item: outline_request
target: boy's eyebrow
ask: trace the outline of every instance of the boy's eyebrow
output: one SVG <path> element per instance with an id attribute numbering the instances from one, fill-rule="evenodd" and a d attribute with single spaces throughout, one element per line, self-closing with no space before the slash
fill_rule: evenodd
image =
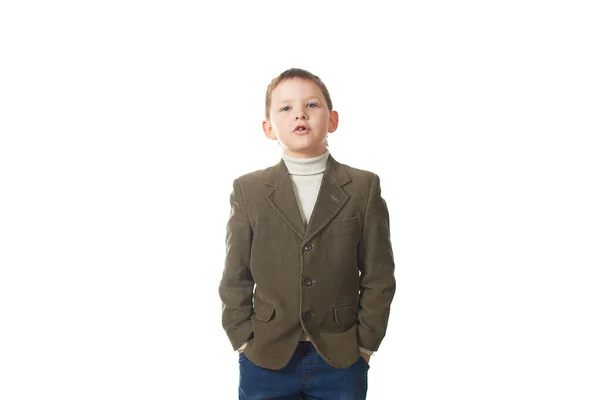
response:
<path id="1" fill-rule="evenodd" d="M 319 96 L 310 96 L 305 99 L 308 100 L 315 99 L 320 100 Z M 294 101 L 295 100 L 282 100 L 277 103 L 286 103 Z"/>

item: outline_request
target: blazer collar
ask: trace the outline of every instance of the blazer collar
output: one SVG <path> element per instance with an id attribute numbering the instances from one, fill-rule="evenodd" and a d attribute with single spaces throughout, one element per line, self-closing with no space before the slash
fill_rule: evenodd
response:
<path id="1" fill-rule="evenodd" d="M 319 192 L 313 212 L 307 225 L 303 222 L 290 175 L 283 159 L 277 164 L 268 170 L 264 182 L 274 188 L 265 196 L 272 206 L 304 242 L 309 241 L 334 218 L 348 201 L 349 195 L 341 188 L 352 180 L 343 165 L 337 162 L 330 154 L 328 158 Z"/>

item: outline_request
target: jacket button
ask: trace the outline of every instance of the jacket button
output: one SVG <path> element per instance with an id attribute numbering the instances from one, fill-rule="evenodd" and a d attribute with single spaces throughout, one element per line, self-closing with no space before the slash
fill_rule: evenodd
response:
<path id="1" fill-rule="evenodd" d="M 302 319 L 305 321 L 309 320 L 312 316 L 310 312 L 308 311 L 306 311 L 302 313 Z"/>
<path id="2" fill-rule="evenodd" d="M 305 277 L 304 276 L 303 281 L 304 286 L 311 286 L 313 282 L 313 280 L 309 277 Z"/>
<path id="3" fill-rule="evenodd" d="M 312 250 L 313 246 L 312 243 L 308 242 L 309 243 L 304 244 L 303 248 L 302 246 L 303 251 L 308 251 Z"/>

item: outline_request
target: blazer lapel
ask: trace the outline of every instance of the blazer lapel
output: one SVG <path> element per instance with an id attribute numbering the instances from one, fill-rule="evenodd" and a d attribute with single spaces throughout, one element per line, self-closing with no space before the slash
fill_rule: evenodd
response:
<path id="1" fill-rule="evenodd" d="M 317 200 L 303 237 L 304 241 L 309 241 L 331 221 L 339 212 L 351 197 L 341 187 L 351 181 L 350 177 L 342 165 L 340 164 L 330 155 L 328 159 Z"/>
<path id="2" fill-rule="evenodd" d="M 272 167 L 265 180 L 266 183 L 275 187 L 266 195 L 267 199 L 271 205 L 294 231 L 301 239 L 304 236 L 305 228 L 295 194 L 292 181 L 284 161 L 281 159 L 279 163 Z"/>
<path id="3" fill-rule="evenodd" d="M 343 166 L 336 161 L 333 157 L 329 155 L 326 167 L 315 206 L 307 226 L 303 222 L 290 175 L 283 159 L 271 169 L 264 182 L 275 187 L 267 195 L 268 201 L 276 211 L 303 241 L 308 241 L 327 225 L 339 212 L 349 199 L 348 194 L 343 190 L 342 186 L 351 181 L 349 176 Z"/>

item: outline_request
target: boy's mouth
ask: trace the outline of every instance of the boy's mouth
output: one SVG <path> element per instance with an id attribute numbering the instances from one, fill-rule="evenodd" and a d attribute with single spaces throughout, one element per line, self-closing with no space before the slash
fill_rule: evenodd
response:
<path id="1" fill-rule="evenodd" d="M 295 133 L 300 134 L 305 134 L 311 131 L 310 130 L 306 125 L 300 124 L 302 125 L 298 125 L 294 130 Z"/>

